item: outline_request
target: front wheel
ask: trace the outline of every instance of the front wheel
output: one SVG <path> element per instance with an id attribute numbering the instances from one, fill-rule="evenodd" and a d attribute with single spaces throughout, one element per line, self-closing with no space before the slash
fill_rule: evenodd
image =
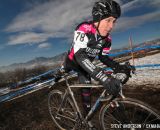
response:
<path id="1" fill-rule="evenodd" d="M 52 90 L 49 94 L 48 101 L 48 105 L 50 116 L 51 114 L 52 119 L 59 129 L 64 130 L 74 130 L 75 128 L 76 120 L 77 116 L 76 115 L 76 111 L 74 106 L 70 98 L 67 95 L 64 99 L 64 102 L 62 103 L 63 96 L 63 92 L 62 92 L 58 90 Z"/>
<path id="2" fill-rule="evenodd" d="M 103 106 L 100 112 L 100 122 L 102 130 L 139 130 L 152 129 L 152 127 L 159 127 L 156 125 L 160 125 L 160 117 L 157 112 L 157 111 L 140 101 L 134 99 L 128 98 L 124 98 L 126 99 L 117 99 L 109 104 Z"/>

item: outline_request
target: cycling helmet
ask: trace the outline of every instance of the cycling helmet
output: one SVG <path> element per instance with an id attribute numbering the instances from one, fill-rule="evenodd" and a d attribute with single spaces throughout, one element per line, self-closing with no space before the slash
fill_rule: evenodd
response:
<path id="1" fill-rule="evenodd" d="M 92 10 L 93 21 L 96 22 L 97 22 L 105 18 L 112 16 L 116 18 L 119 18 L 121 14 L 121 10 L 120 5 L 116 2 L 112 0 L 100 0 L 99 2 L 95 2 L 94 6 Z"/>

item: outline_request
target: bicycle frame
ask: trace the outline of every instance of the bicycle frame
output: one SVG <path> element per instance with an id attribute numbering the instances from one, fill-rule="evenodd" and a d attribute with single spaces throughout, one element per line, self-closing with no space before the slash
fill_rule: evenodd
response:
<path id="1" fill-rule="evenodd" d="M 61 105 L 62 105 L 65 100 L 65 97 L 68 95 L 70 95 L 72 99 L 74 104 L 77 111 L 77 113 L 78 117 L 83 121 L 81 122 L 87 123 L 87 120 L 88 122 L 91 118 L 92 120 L 92 118 L 95 113 L 100 107 L 101 102 L 111 101 L 109 100 L 111 100 L 113 96 L 111 95 L 107 95 L 106 97 L 106 90 L 103 90 L 103 91 L 100 95 L 99 97 L 94 104 L 89 112 L 84 119 L 84 117 L 83 117 L 79 107 L 75 98 L 74 95 L 73 91 L 70 89 L 73 88 L 79 87 L 80 88 L 85 87 L 89 87 L 96 88 L 103 87 L 102 85 L 82 84 L 69 85 L 67 76 L 64 76 L 65 82 L 66 82 L 67 88 L 63 97 L 63 99 Z M 61 106 L 60 107 L 61 109 Z"/>

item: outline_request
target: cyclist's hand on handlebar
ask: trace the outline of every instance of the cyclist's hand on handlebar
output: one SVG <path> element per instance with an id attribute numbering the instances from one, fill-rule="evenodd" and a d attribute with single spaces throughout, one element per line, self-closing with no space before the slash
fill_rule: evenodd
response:
<path id="1" fill-rule="evenodd" d="M 130 64 L 129 62 L 125 62 L 125 64 L 124 64 L 128 70 L 134 74 L 134 73 L 136 70 L 135 66 Z"/>
<path id="2" fill-rule="evenodd" d="M 135 69 L 136 71 L 135 66 L 130 65 L 130 63 L 129 62 L 125 62 L 125 64 L 121 64 L 116 68 L 115 68 L 114 72 L 117 73 L 124 73 L 129 77 L 131 77 L 131 71 L 134 75 Z"/>
<path id="3" fill-rule="evenodd" d="M 115 97 L 118 95 L 121 89 L 121 84 L 120 80 L 119 80 L 115 78 L 111 77 L 109 78 L 105 81 L 103 85 L 108 92 L 110 94 L 114 96 Z"/>

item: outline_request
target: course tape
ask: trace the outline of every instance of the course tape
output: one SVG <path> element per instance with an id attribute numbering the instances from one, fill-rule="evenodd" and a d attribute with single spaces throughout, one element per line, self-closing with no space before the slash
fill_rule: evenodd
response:
<path id="1" fill-rule="evenodd" d="M 41 83 L 36 83 L 29 85 L 26 86 L 22 88 L 16 89 L 18 90 L 11 89 L 10 92 L 0 96 L 0 104 L 1 102 L 5 102 L 11 100 L 12 100 L 12 99 L 17 97 L 28 93 L 29 92 L 41 89 L 42 88 L 44 87 L 42 86 L 48 85 L 46 84 L 50 83 L 56 79 L 53 78 L 48 80 L 47 80 Z"/>
<path id="2" fill-rule="evenodd" d="M 159 68 L 160 66 L 160 64 L 147 64 L 143 65 L 138 65 L 134 67 L 139 68 L 144 68 L 148 67 L 153 68 Z"/>
<path id="3" fill-rule="evenodd" d="M 119 55 L 127 54 L 132 52 L 136 52 L 149 49 L 149 50 L 152 49 L 160 49 L 160 45 L 151 45 L 149 46 L 150 45 L 143 47 L 137 47 L 131 50 L 132 49 L 128 50 L 124 50 L 119 52 L 109 54 L 109 56 L 114 57 L 121 56 Z"/>

